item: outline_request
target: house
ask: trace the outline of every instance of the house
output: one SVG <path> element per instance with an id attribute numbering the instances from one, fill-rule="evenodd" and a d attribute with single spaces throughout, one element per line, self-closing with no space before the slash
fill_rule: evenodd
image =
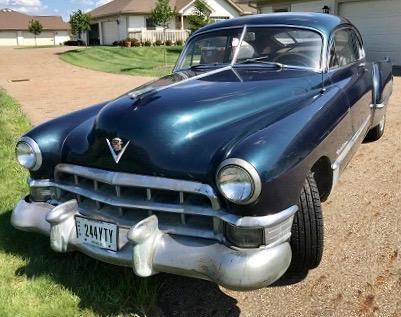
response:
<path id="1" fill-rule="evenodd" d="M 62 20 L 61 16 L 31 16 L 9 9 L 0 9 L 0 46 L 31 46 L 35 45 L 35 36 L 28 31 L 30 21 L 34 20 L 38 20 L 43 27 L 43 32 L 36 38 L 37 45 L 58 45 L 70 39 L 70 25 Z"/>
<path id="2" fill-rule="evenodd" d="M 156 4 L 156 0 L 114 0 L 89 12 L 92 18 L 92 28 L 88 35 L 90 44 L 100 44 L 109 45 L 116 41 L 134 37 L 143 40 L 149 40 L 153 41 L 163 36 L 172 41 L 181 40 L 185 40 L 188 36 L 188 31 L 186 30 L 188 26 L 187 17 L 193 13 L 194 5 L 194 0 L 170 0 L 170 5 L 177 12 L 177 16 L 169 22 L 169 27 L 163 35 L 163 28 L 154 25 L 150 19 L 151 13 Z M 217 21 L 255 13 L 256 9 L 249 6 L 246 3 L 240 4 L 233 0 L 206 0 L 211 12 L 211 17 L 212 21 Z"/>
<path id="3" fill-rule="evenodd" d="M 382 60 L 386 57 L 390 57 L 394 65 L 401 66 L 401 0 L 299 0 L 257 0 L 252 2 L 258 7 L 258 13 L 284 12 L 293 11 L 322 12 L 343 16 L 347 18 L 358 28 L 361 33 L 363 38 L 368 60 L 375 61 Z M 247 0 L 243 0 L 246 4 Z"/>

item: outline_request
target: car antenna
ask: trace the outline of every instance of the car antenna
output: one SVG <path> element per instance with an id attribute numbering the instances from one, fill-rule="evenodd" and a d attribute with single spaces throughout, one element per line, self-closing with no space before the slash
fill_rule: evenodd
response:
<path id="1" fill-rule="evenodd" d="M 324 79 L 324 71 L 322 68 L 321 73 L 321 94 L 324 94 L 326 90 Z"/>

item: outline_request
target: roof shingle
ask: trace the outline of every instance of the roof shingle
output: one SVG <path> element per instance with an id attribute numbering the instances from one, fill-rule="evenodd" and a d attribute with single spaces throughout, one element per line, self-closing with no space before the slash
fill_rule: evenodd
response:
<path id="1" fill-rule="evenodd" d="M 156 0 L 114 0 L 89 12 L 93 18 L 122 14 L 150 14 L 153 9 L 156 5 Z M 225 0 L 232 5 L 239 11 L 243 14 L 255 13 L 257 11 L 245 4 L 239 4 L 235 1 L 229 0 Z M 194 0 L 170 0 L 170 5 L 178 11 L 179 11 L 186 6 Z"/>
<path id="2" fill-rule="evenodd" d="M 31 16 L 9 9 L 0 9 L 0 30 L 20 30 L 24 31 L 28 30 L 30 21 L 34 20 L 38 20 L 41 24 L 43 26 L 43 30 L 69 30 L 70 26 L 68 23 L 64 22 L 61 16 Z"/>

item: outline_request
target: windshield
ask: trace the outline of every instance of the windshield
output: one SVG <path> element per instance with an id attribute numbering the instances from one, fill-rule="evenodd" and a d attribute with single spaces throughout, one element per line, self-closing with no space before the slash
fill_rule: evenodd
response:
<path id="1" fill-rule="evenodd" d="M 188 43 L 175 69 L 180 70 L 198 67 L 205 67 L 235 64 L 253 64 L 302 67 L 318 69 L 321 65 L 322 45 L 323 41 L 321 36 L 317 32 L 306 29 L 290 27 L 248 27 L 242 39 L 243 28 L 227 29 L 209 32 L 195 37 Z"/>

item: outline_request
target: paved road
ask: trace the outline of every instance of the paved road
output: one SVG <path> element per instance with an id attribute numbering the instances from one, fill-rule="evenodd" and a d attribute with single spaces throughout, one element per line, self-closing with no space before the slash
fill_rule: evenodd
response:
<path id="1" fill-rule="evenodd" d="M 150 77 L 119 75 L 99 72 L 77 67 L 64 62 L 59 59 L 57 54 L 73 48 L 58 47 L 54 48 L 24 49 L 6 48 L 2 47 L 0 51 L 0 87 L 4 88 L 21 103 L 24 111 L 34 125 L 64 113 L 79 109 L 83 107 L 116 97 L 123 93 L 152 79 Z M 13 80 L 26 80 L 30 81 L 11 82 Z"/>
<path id="2" fill-rule="evenodd" d="M 401 78 L 396 78 L 395 87 L 388 114 L 388 122 L 385 135 L 379 142 L 362 145 L 328 201 L 323 205 L 325 225 L 325 250 L 322 264 L 303 281 L 295 285 L 270 288 L 244 293 L 227 291 L 208 282 L 165 275 L 154 278 L 162 285 L 158 303 L 166 316 L 353 316 L 401 316 L 401 114 Z M 91 103 L 111 98 L 149 80 L 148 78 L 113 75 L 91 71 L 75 67 L 58 60 L 56 54 L 64 48 L 28 50 L 0 49 L 0 84 L 21 102 L 24 109 L 34 124 Z M 29 78 L 30 82 L 9 83 L 8 80 Z"/>

